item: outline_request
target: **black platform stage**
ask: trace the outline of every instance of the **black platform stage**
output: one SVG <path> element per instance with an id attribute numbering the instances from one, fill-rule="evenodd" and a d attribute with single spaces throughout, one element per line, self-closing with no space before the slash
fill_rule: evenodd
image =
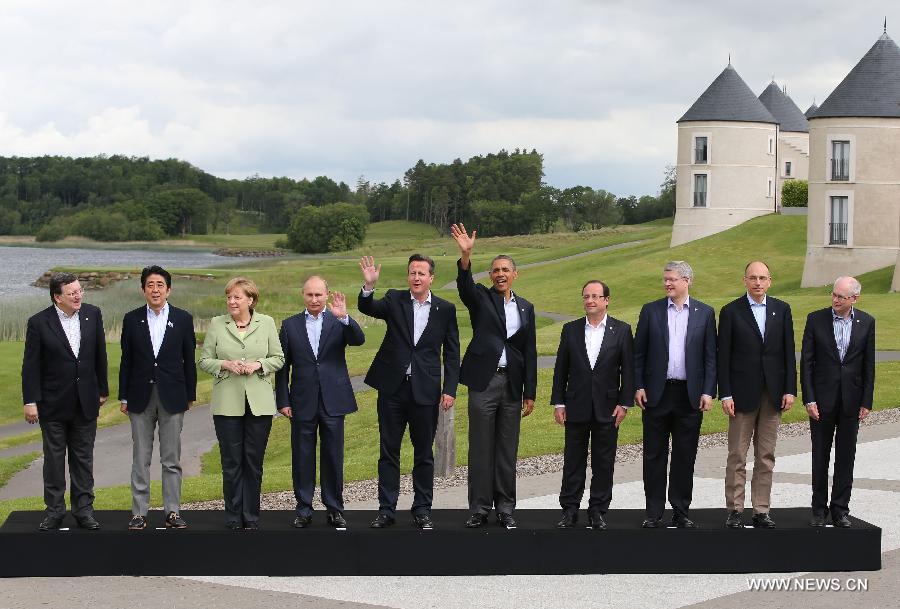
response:
<path id="1" fill-rule="evenodd" d="M 468 514 L 465 510 L 439 510 L 432 513 L 436 529 L 423 532 L 414 527 L 409 512 L 398 513 L 397 524 L 381 531 L 367 528 L 376 512 L 347 511 L 348 531 L 337 531 L 326 526 L 324 512 L 317 512 L 310 528 L 298 530 L 289 526 L 295 514 L 288 511 L 263 512 L 258 532 L 226 530 L 222 511 L 194 511 L 181 514 L 190 525 L 187 530 L 164 530 L 162 512 L 151 512 L 149 529 L 135 533 L 125 529 L 131 514 L 123 511 L 97 511 L 101 531 L 80 531 L 70 515 L 63 523 L 72 529 L 39 533 L 36 528 L 43 515 L 39 512 L 13 512 L 0 530 L 0 576 L 177 575 L 479 575 L 623 573 L 728 573 L 880 570 L 881 564 L 881 528 L 854 518 L 852 529 L 810 528 L 808 508 L 772 510 L 779 528 L 772 530 L 723 528 L 726 512 L 721 509 L 700 509 L 690 512 L 699 529 L 640 529 L 643 510 L 620 510 L 607 513 L 609 529 L 601 531 L 586 530 L 586 514 L 581 511 L 578 529 L 556 530 L 559 510 L 517 510 L 518 529 L 500 528 L 493 519 L 483 528 L 471 530 L 463 526 Z"/>

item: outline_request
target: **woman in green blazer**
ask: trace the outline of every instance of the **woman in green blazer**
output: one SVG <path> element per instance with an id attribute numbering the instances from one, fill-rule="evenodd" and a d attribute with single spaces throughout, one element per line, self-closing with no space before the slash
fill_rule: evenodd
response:
<path id="1" fill-rule="evenodd" d="M 223 489 L 227 527 L 233 529 L 258 530 L 263 462 L 267 442 L 276 410 L 272 382 L 273 374 L 284 366 L 284 357 L 275 323 L 272 317 L 253 311 L 259 300 L 259 290 L 252 280 L 238 277 L 228 282 L 225 291 L 229 314 L 216 317 L 211 320 L 204 340 L 199 367 L 214 376 L 211 405 L 222 465 Z"/>

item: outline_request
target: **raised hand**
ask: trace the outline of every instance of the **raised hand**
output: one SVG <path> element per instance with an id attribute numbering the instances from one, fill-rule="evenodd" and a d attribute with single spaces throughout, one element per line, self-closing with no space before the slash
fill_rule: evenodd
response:
<path id="1" fill-rule="evenodd" d="M 329 309 L 336 319 L 343 320 L 347 315 L 346 298 L 344 294 L 340 292 L 331 292 L 331 300 L 328 304 Z"/>
<path id="2" fill-rule="evenodd" d="M 380 275 L 381 267 L 380 263 L 376 268 L 373 256 L 363 256 L 360 260 L 359 265 L 363 274 L 365 284 L 364 286 L 366 290 L 374 289 Z"/>
<path id="3" fill-rule="evenodd" d="M 450 225 L 451 235 L 457 243 L 462 254 L 471 255 L 476 238 L 477 231 L 473 230 L 471 238 L 465 228 L 463 223 Z"/>

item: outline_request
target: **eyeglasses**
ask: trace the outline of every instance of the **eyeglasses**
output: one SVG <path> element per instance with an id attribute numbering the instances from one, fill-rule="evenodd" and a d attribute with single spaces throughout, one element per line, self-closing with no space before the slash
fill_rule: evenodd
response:
<path id="1" fill-rule="evenodd" d="M 832 299 L 835 299 L 841 302 L 845 302 L 853 299 L 857 296 L 855 295 L 845 296 L 832 292 L 831 297 L 832 295 Z"/>
<path id="2" fill-rule="evenodd" d="M 762 276 L 758 275 L 756 276 L 745 276 L 745 279 L 750 281 L 753 282 L 757 281 L 761 282 L 771 280 L 771 277 L 767 276 Z"/>
<path id="3" fill-rule="evenodd" d="M 81 289 L 75 291 L 67 292 L 63 292 L 62 296 L 69 297 L 69 298 L 81 295 L 82 296 L 84 295 L 85 291 L 82 287 Z"/>

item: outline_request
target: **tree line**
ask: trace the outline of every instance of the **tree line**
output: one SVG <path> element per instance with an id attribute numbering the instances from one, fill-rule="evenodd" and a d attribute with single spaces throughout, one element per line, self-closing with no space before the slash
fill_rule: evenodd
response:
<path id="1" fill-rule="evenodd" d="M 638 223 L 674 214 L 674 170 L 668 168 L 658 196 L 618 197 L 604 190 L 582 186 L 560 189 L 544 184 L 543 157 L 539 152 L 515 149 L 439 164 L 420 160 L 393 183 L 371 183 L 362 175 L 354 188 L 325 176 L 298 180 L 286 177 L 222 179 L 178 159 L 152 160 L 146 157 L 106 156 L 75 158 L 53 156 L 33 157 L 0 157 L 0 234 L 36 235 L 39 240 L 56 240 L 72 234 L 100 240 L 151 240 L 187 234 L 246 232 L 247 227 L 264 232 L 288 233 L 286 243 L 294 249 L 315 247 L 316 251 L 335 251 L 355 246 L 364 236 L 367 222 L 401 219 L 424 222 L 443 232 L 453 222 L 466 222 L 485 236 L 549 232 L 563 228 L 574 231 L 618 224 Z M 321 233 L 311 247 L 304 224 L 344 228 Z"/>

